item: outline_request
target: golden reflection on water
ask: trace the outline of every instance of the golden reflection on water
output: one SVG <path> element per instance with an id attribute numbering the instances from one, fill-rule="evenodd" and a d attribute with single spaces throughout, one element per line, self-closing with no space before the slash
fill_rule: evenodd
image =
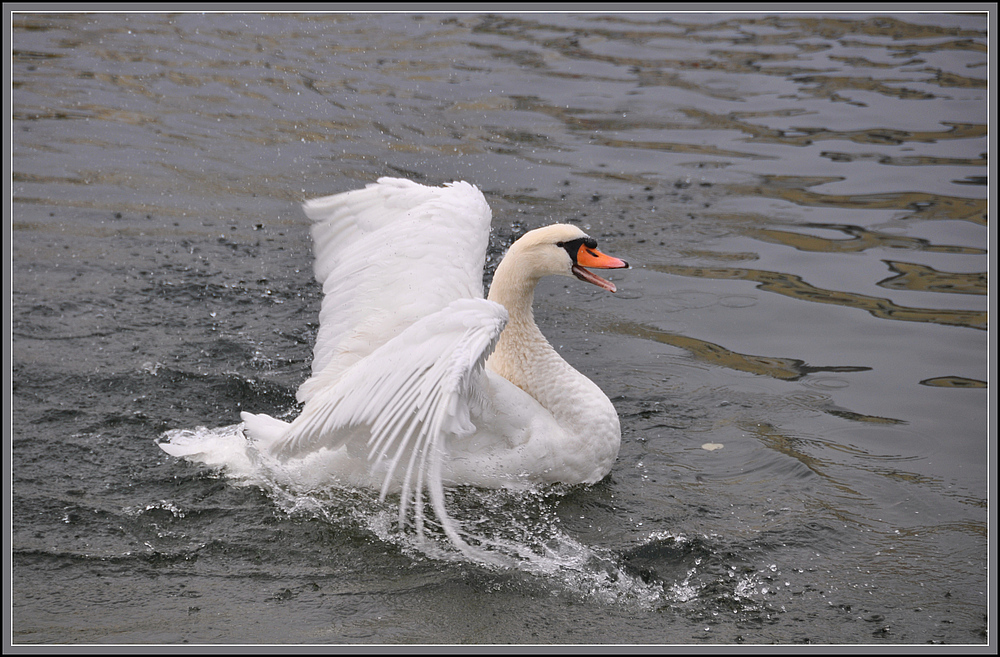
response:
<path id="1" fill-rule="evenodd" d="M 891 17 L 881 16 L 864 19 L 817 18 L 805 16 L 780 16 L 724 18 L 707 23 L 692 22 L 684 17 L 666 14 L 658 20 L 631 21 L 624 15 L 592 17 L 586 27 L 567 27 L 544 22 L 541 18 L 513 15 L 487 16 L 473 28 L 477 32 L 502 35 L 572 59 L 584 59 L 621 66 L 651 66 L 671 70 L 691 68 L 742 73 L 758 73 L 785 77 L 789 71 L 784 68 L 759 66 L 761 62 L 788 61 L 800 55 L 824 51 L 829 46 L 815 42 L 817 38 L 840 42 L 856 48 L 891 49 L 901 58 L 924 50 L 907 44 L 895 47 L 882 45 L 882 39 L 909 40 L 936 38 L 949 40 L 934 45 L 934 50 L 979 50 L 982 46 L 974 40 L 983 36 L 980 31 L 911 23 Z M 690 50 L 690 58 L 658 58 L 598 52 L 581 44 L 582 39 L 627 42 L 636 46 L 646 46 L 658 40 L 671 40 L 695 43 L 706 47 Z M 519 64 L 545 68 L 545 58 L 532 50 L 507 50 L 508 57 L 516 57 Z M 854 40 L 860 34 L 880 39 L 876 44 Z M 858 77 L 857 88 L 864 88 L 864 81 L 874 82 L 869 78 Z M 761 27 L 779 30 L 765 35 L 756 30 Z M 903 60 L 892 65 L 902 67 L 916 62 Z M 495 56 L 502 48 L 490 45 Z M 613 23 L 613 27 L 600 26 Z"/>
<path id="2" fill-rule="evenodd" d="M 898 275 L 879 281 L 877 285 L 891 289 L 900 289 L 933 292 L 984 295 L 988 294 L 988 272 L 959 273 L 939 271 L 927 266 L 896 261 L 885 261 L 889 268 Z"/>
<path id="3" fill-rule="evenodd" d="M 662 86 L 727 100 L 746 100 L 743 94 L 720 85 L 691 80 L 686 72 L 763 75 L 795 82 L 801 97 L 816 97 L 863 106 L 868 104 L 842 95 L 847 90 L 906 100 L 937 99 L 932 87 L 986 89 L 987 79 L 959 75 L 930 67 L 914 68 L 924 62 L 917 54 L 925 51 L 980 50 L 983 46 L 972 39 L 984 36 L 976 31 L 912 24 L 890 17 L 873 17 L 867 20 L 785 17 L 740 18 L 703 24 L 668 15 L 657 21 L 630 22 L 627 16 L 593 17 L 586 28 L 549 25 L 531 16 L 486 16 L 473 31 L 494 34 L 525 44 L 525 48 L 511 48 L 494 44 L 478 46 L 497 59 L 509 60 L 546 76 L 612 82 L 620 80 L 595 71 L 608 71 L 607 65 L 630 70 L 641 87 Z M 579 108 L 547 103 L 533 96 L 530 109 L 558 118 L 570 129 L 587 131 L 650 130 L 736 130 L 754 141 L 802 146 L 824 139 L 881 145 L 982 138 L 988 134 L 986 124 L 944 123 L 946 130 L 910 131 L 875 126 L 850 132 L 813 126 L 784 129 L 768 127 L 752 120 L 773 116 L 793 116 L 806 110 L 787 110 L 718 114 L 702 108 L 679 107 L 675 110 L 692 120 L 683 122 L 658 117 L 655 121 L 602 114 L 582 116 Z M 830 48 L 815 38 L 837 39 L 844 47 L 893 51 L 898 61 L 881 63 L 860 57 L 827 56 L 831 62 L 842 62 L 847 73 L 817 67 L 813 59 L 795 60 Z M 756 159 L 765 156 L 679 141 L 623 140 L 599 135 L 605 145 Z M 553 52 L 570 61 L 588 61 L 600 65 L 593 73 L 560 70 Z M 595 45 L 604 42 L 632 43 L 629 55 L 608 53 Z M 933 38 L 943 39 L 930 46 L 883 44 L 890 35 L 893 40 Z M 870 68 L 899 70 L 899 78 L 874 77 L 863 73 Z M 861 34 L 878 38 L 876 44 L 844 38 Z M 754 33 L 761 25 L 781 31 L 770 35 Z M 649 47 L 672 42 L 679 44 L 673 48 Z"/>
<path id="4" fill-rule="evenodd" d="M 858 422 L 863 422 L 871 424 L 893 425 L 900 424 L 908 424 L 905 420 L 869 415 L 837 408 L 829 408 L 823 410 L 830 415 Z"/>
<path id="5" fill-rule="evenodd" d="M 798 146 L 807 146 L 819 141 L 844 141 L 875 145 L 900 145 L 911 142 L 924 143 L 984 138 L 988 135 L 988 125 L 944 122 L 947 129 L 932 131 L 909 131 L 880 127 L 851 130 L 836 130 L 820 127 L 793 127 L 785 129 L 773 128 L 753 121 L 773 117 L 785 117 L 805 113 L 800 110 L 782 110 L 759 112 L 733 112 L 721 115 L 701 108 L 681 107 L 676 110 L 693 121 L 673 121 L 661 118 L 654 121 L 628 117 L 600 115 L 582 115 L 579 108 L 555 105 L 533 96 L 512 96 L 516 101 L 515 109 L 541 113 L 558 120 L 571 130 L 586 132 L 603 145 L 613 147 L 638 148 L 668 152 L 682 152 L 748 159 L 777 159 L 771 155 L 721 148 L 709 144 L 613 138 L 601 133 L 634 130 L 678 131 L 678 136 L 690 136 L 690 130 L 716 130 L 735 131 L 747 136 L 747 141 Z M 847 159 L 876 158 L 883 164 L 918 165 L 960 165 L 983 166 L 987 164 L 986 154 L 982 152 L 978 158 L 955 158 L 940 160 L 931 157 L 846 154 L 839 156 Z M 815 179 L 814 185 L 838 180 L 838 178 Z"/>
<path id="6" fill-rule="evenodd" d="M 962 220 L 985 226 L 987 222 L 987 208 L 988 200 L 911 191 L 874 193 L 854 195 L 828 194 L 812 191 L 807 188 L 831 182 L 839 182 L 841 178 L 762 175 L 758 184 L 732 184 L 727 187 L 732 195 L 780 199 L 797 205 L 811 207 L 833 207 L 849 209 L 912 211 L 902 219 L 916 218 L 942 220 Z"/>
<path id="7" fill-rule="evenodd" d="M 872 369 L 868 367 L 840 366 L 820 367 L 807 366 L 802 360 L 777 357 L 757 356 L 735 352 L 719 345 L 692 337 L 664 331 L 645 325 L 629 322 L 621 322 L 610 325 L 607 329 L 614 332 L 657 342 L 681 348 L 692 354 L 696 359 L 726 368 L 788 381 L 797 380 L 809 374 L 820 372 L 853 372 L 866 371 Z"/>
<path id="8" fill-rule="evenodd" d="M 984 389 L 988 388 L 988 382 L 959 376 L 944 376 L 931 378 L 920 381 L 920 384 L 932 387 L 953 388 L 975 388 Z"/>
<path id="9" fill-rule="evenodd" d="M 851 153 L 824 151 L 820 155 L 836 162 L 873 161 L 879 164 L 894 166 L 988 166 L 987 153 L 981 153 L 978 158 L 966 158 L 944 157 L 927 155 L 909 156 L 898 156 L 876 153 Z"/>
<path id="10" fill-rule="evenodd" d="M 801 224 L 801 228 L 807 228 L 839 231 L 849 237 L 845 239 L 832 239 L 797 232 L 767 228 L 759 228 L 752 223 L 762 224 L 772 220 L 758 216 L 759 222 L 753 222 L 754 216 L 734 216 L 716 215 L 719 217 L 746 223 L 749 218 L 751 225 L 743 226 L 739 229 L 743 234 L 761 241 L 792 247 L 801 251 L 831 253 L 855 253 L 877 248 L 882 249 L 890 248 L 962 255 L 984 255 L 988 252 L 984 249 L 963 246 L 945 245 L 935 245 L 925 239 L 885 233 L 871 230 L 858 226 L 842 224 L 809 223 Z"/>
<path id="11" fill-rule="evenodd" d="M 759 160 L 777 159 L 771 156 L 767 156 L 721 148 L 707 144 L 695 144 L 679 142 L 651 141 L 612 138 L 604 136 L 597 136 L 590 141 L 601 146 L 624 148 L 634 148 L 666 152 L 692 154 L 705 156 L 734 157 Z M 586 123 L 590 120 L 580 120 L 576 123 Z"/>
<path id="12" fill-rule="evenodd" d="M 988 135 L 988 126 L 984 124 L 953 123 L 942 122 L 949 129 L 930 131 L 910 131 L 881 127 L 875 127 L 856 130 L 836 130 L 820 127 L 794 127 L 783 129 L 769 127 L 744 119 L 756 119 L 806 114 L 801 110 L 786 110 L 763 112 L 733 112 L 726 114 L 717 114 L 701 108 L 680 108 L 684 115 L 698 121 L 695 126 L 685 124 L 667 125 L 666 128 L 689 129 L 734 130 L 749 136 L 751 141 L 801 146 L 811 145 L 815 142 L 829 140 L 881 145 L 901 145 L 908 142 L 933 143 L 944 141 L 984 138 Z"/>
<path id="13" fill-rule="evenodd" d="M 683 249 L 678 252 L 684 257 L 705 258 L 721 261 L 736 262 L 741 262 L 759 260 L 760 258 L 759 254 L 750 252 L 719 252 L 707 250 L 695 249 Z"/>
<path id="14" fill-rule="evenodd" d="M 983 330 L 987 330 L 988 314 L 984 311 L 914 308 L 898 305 L 891 300 L 854 293 L 818 288 L 805 282 L 800 276 L 785 273 L 751 269 L 699 267 L 678 265 L 648 264 L 648 268 L 665 273 L 689 277 L 723 280 L 746 280 L 758 282 L 758 289 L 780 294 L 800 300 L 837 305 L 864 310 L 881 319 L 921 322 L 965 327 Z"/>

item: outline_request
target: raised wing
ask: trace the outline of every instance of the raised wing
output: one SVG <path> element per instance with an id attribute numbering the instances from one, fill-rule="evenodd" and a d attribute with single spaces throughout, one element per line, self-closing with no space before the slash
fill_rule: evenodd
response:
<path id="1" fill-rule="evenodd" d="M 420 319 L 370 354 L 365 360 L 346 370 L 335 383 L 316 392 L 306 403 L 301 415 L 291 423 L 285 436 L 271 448 L 277 458 L 289 458 L 325 447 L 335 449 L 345 445 L 357 452 L 357 445 L 346 445 L 349 440 L 367 440 L 367 457 L 372 470 L 386 472 L 380 496 L 399 486 L 401 493 L 399 519 L 405 525 L 411 503 L 418 531 L 423 532 L 423 494 L 426 489 L 435 512 L 449 538 L 462 550 L 470 550 L 445 510 L 442 469 L 450 438 L 470 436 L 476 429 L 470 418 L 474 407 L 481 402 L 477 385 L 486 359 L 492 351 L 507 320 L 507 311 L 500 305 L 483 299 L 460 299 Z"/>
<path id="2" fill-rule="evenodd" d="M 315 274 L 324 290 L 311 376 L 298 390 L 298 400 L 305 402 L 337 380 L 346 370 L 418 320 L 445 307 L 458 298 L 483 298 L 482 276 L 488 242 L 491 213 L 483 195 L 474 185 L 458 181 L 442 187 L 428 187 L 403 179 L 383 178 L 363 189 L 309 201 L 303 205 L 305 213 L 314 221 L 312 232 L 316 257 Z"/>

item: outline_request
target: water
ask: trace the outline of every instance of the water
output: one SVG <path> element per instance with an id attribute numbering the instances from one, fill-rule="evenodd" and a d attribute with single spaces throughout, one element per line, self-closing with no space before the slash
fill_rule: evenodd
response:
<path id="1" fill-rule="evenodd" d="M 503 643 L 726 644 L 740 643 L 988 644 L 988 470 L 993 460 L 988 435 L 987 19 L 985 14 L 586 14 L 331 14 L 16 14 L 13 21 L 12 632 L 13 643 Z M 462 178 L 481 186 L 493 208 L 495 233 L 487 273 L 516 234 L 553 221 L 576 221 L 634 269 L 614 274 L 617 296 L 564 279 L 544 281 L 536 297 L 537 322 L 565 357 L 609 393 L 622 418 L 624 444 L 611 476 L 595 486 L 532 492 L 452 491 L 451 508 L 520 557 L 514 567 L 485 567 L 395 529 L 392 504 L 364 491 L 329 490 L 301 496 L 261 482 L 238 482 L 163 454 L 154 442 L 164 431 L 233 425 L 241 409 L 294 417 L 294 391 L 307 375 L 320 302 L 301 200 L 361 186 L 385 174 L 436 184 Z"/>

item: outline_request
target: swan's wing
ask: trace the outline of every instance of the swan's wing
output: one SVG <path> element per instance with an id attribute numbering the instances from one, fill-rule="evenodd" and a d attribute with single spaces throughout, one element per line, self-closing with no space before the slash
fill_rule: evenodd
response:
<path id="1" fill-rule="evenodd" d="M 438 312 L 423 317 L 346 372 L 334 384 L 316 392 L 305 405 L 302 414 L 292 422 L 286 435 L 271 448 L 277 458 L 290 458 L 322 447 L 337 448 L 346 445 L 351 452 L 366 449 L 372 470 L 387 472 L 381 492 L 383 498 L 395 484 L 401 487 L 400 522 L 406 524 L 408 505 L 412 502 L 418 530 L 423 528 L 423 491 L 428 489 L 433 507 L 448 536 L 462 549 L 468 549 L 445 510 L 441 464 L 447 458 L 449 438 L 470 436 L 476 429 L 469 416 L 481 400 L 477 384 L 485 363 L 507 321 L 507 312 L 501 305 L 482 299 L 459 299 Z M 367 438 L 367 445 L 349 445 L 347 441 Z M 356 427 L 367 427 L 369 431 L 351 431 Z"/>
<path id="2" fill-rule="evenodd" d="M 312 232 L 316 257 L 315 274 L 324 291 L 311 376 L 298 390 L 299 401 L 306 401 L 339 378 L 347 369 L 419 319 L 437 311 L 459 298 L 483 298 L 482 274 L 488 242 L 491 213 L 483 195 L 474 185 L 459 181 L 440 187 L 428 187 L 403 179 L 382 178 L 362 189 L 310 201 L 303 205 L 305 213 L 314 222 Z"/>

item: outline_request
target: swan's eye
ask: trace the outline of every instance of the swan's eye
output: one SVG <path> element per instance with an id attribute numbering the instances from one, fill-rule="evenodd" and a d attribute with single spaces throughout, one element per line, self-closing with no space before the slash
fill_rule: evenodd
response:
<path id="1" fill-rule="evenodd" d="M 578 254 L 581 247 L 584 246 L 590 249 L 595 249 L 597 246 L 597 240 L 589 236 L 585 236 L 570 241 L 562 242 L 558 242 L 556 245 L 566 250 L 570 256 L 571 260 L 576 264 Z"/>

